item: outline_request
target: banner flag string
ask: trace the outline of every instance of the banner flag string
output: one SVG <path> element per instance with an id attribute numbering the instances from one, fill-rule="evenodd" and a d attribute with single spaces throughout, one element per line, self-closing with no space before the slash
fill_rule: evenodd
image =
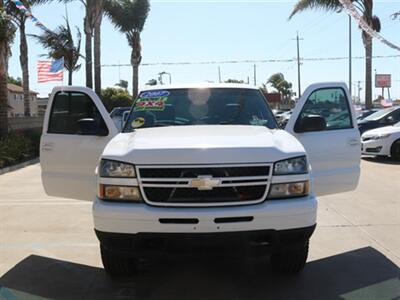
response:
<path id="1" fill-rule="evenodd" d="M 12 0 L 12 1 L 15 5 L 26 17 L 31 19 L 35 26 L 39 27 L 41 30 L 54 34 L 51 30 L 50 30 L 34 16 L 30 10 L 26 8 L 22 2 L 18 0 Z"/>
<path id="2" fill-rule="evenodd" d="M 400 51 L 400 47 L 394 44 L 387 40 L 383 37 L 376 31 L 371 28 L 355 8 L 351 0 L 339 0 L 339 1 L 343 6 L 346 12 L 352 17 L 356 20 L 360 28 L 369 35 L 379 40 L 379 41 L 393 49 Z"/>

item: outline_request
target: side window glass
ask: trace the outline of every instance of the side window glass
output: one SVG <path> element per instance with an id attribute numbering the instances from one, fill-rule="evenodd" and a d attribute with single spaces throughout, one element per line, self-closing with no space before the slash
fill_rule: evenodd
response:
<path id="1" fill-rule="evenodd" d="M 297 122 L 301 122 L 303 118 L 311 116 L 320 116 L 324 118 L 326 123 L 326 130 L 335 130 L 352 128 L 352 117 L 345 91 L 341 88 L 323 88 L 313 92 L 308 98 L 298 119 Z"/>
<path id="2" fill-rule="evenodd" d="M 398 109 L 392 113 L 393 117 L 393 120 L 395 123 L 400 122 L 400 109 Z"/>
<path id="3" fill-rule="evenodd" d="M 90 97 L 85 94 L 77 92 L 60 92 L 55 95 L 49 120 L 48 133 L 67 134 L 79 134 L 78 121 L 87 118 L 94 119 L 100 127 L 106 128 L 106 125 L 97 108 Z"/>

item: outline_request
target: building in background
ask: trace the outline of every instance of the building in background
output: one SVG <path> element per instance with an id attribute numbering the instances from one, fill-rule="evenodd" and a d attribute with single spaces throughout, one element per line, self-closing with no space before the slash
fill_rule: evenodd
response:
<path id="1" fill-rule="evenodd" d="M 9 105 L 8 116 L 9 118 L 20 117 L 24 117 L 24 103 L 23 88 L 19 86 L 14 84 L 9 83 L 7 84 L 8 94 L 8 107 Z M 30 112 L 31 116 L 38 116 L 37 93 L 33 91 L 30 91 Z"/>
<path id="2" fill-rule="evenodd" d="M 49 99 L 49 97 L 37 97 L 37 108 L 38 116 L 44 116 L 46 111 Z"/>

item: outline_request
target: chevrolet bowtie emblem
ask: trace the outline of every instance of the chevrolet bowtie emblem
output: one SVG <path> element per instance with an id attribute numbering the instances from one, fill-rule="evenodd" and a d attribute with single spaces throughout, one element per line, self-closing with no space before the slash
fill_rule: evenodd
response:
<path id="1" fill-rule="evenodd" d="M 198 178 L 197 179 L 193 179 L 190 183 L 190 187 L 195 188 L 196 188 L 199 190 L 211 190 L 215 187 L 219 186 L 221 181 L 217 179 L 213 179 L 213 177 L 211 176 L 198 176 Z"/>

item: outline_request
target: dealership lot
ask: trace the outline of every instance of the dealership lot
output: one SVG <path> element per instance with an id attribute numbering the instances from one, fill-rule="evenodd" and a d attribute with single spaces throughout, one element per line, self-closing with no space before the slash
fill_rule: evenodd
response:
<path id="1" fill-rule="evenodd" d="M 98 244 L 93 231 L 91 211 L 91 203 L 48 197 L 44 194 L 40 180 L 40 165 L 35 165 L 0 176 L 0 299 L 208 299 L 400 299 L 400 195 L 399 191 L 400 163 L 385 159 L 363 159 L 360 186 L 355 192 L 320 198 L 317 230 L 312 239 L 309 263 L 301 275 L 290 277 L 272 273 L 265 258 L 246 257 L 242 259 L 221 257 L 208 253 L 188 254 L 180 257 L 172 256 L 147 262 L 142 267 L 140 275 L 113 282 L 103 271 L 99 255 Z"/>

